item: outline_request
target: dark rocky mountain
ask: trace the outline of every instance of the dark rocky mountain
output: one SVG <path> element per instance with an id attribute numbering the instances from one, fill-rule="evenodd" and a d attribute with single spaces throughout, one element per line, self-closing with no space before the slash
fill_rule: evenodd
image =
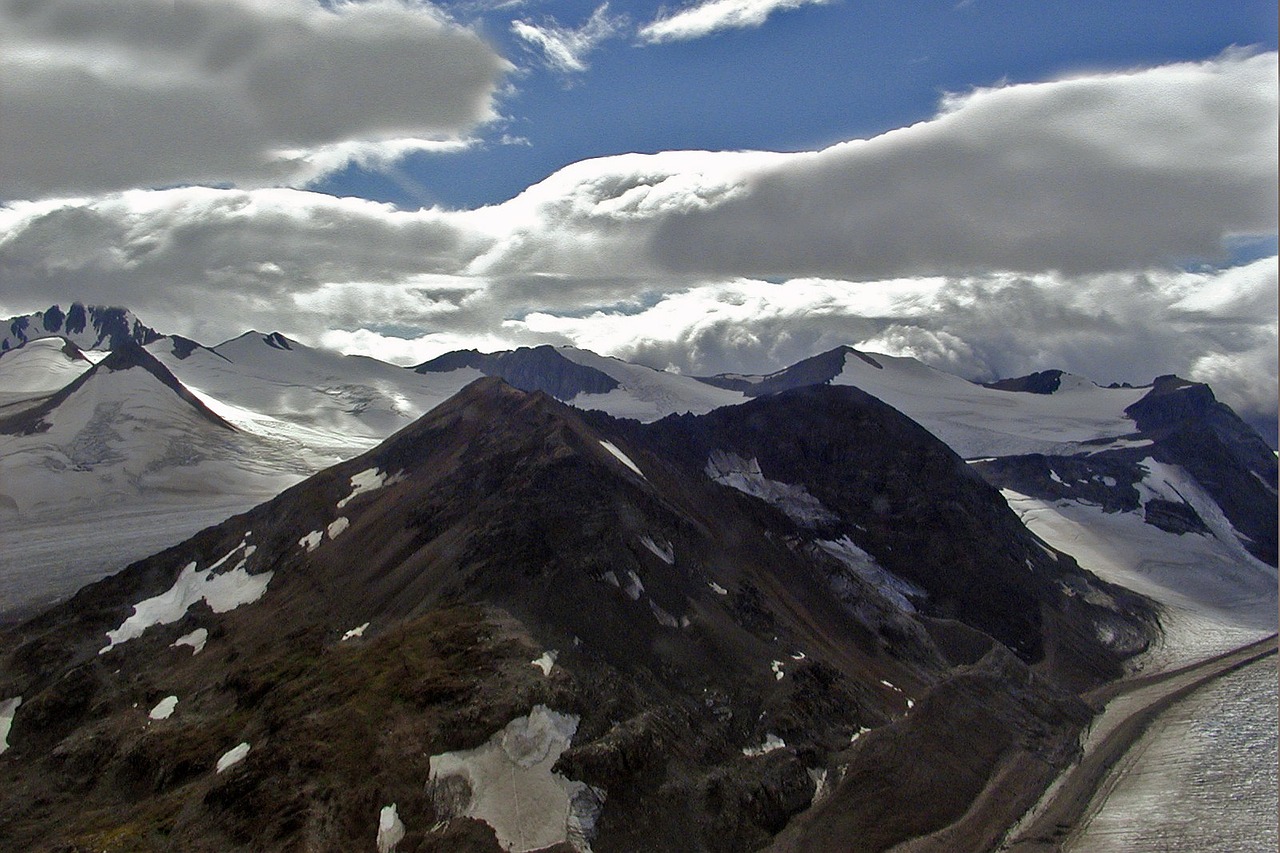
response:
<path id="1" fill-rule="evenodd" d="M 708 377 L 699 377 L 700 381 L 719 387 L 737 391 L 751 397 L 767 395 L 809 386 L 829 383 L 844 371 L 847 356 L 852 355 L 878 369 L 882 367 L 874 357 L 861 352 L 849 346 L 841 346 L 803 360 L 780 371 L 761 377 L 747 377 L 735 374 L 724 374 Z"/>
<path id="2" fill-rule="evenodd" d="M 143 324 L 129 311 L 120 307 L 86 306 L 76 301 L 65 313 L 57 304 L 42 312 L 10 318 L 4 326 L 4 336 L 0 338 L 0 351 L 15 349 L 30 340 L 57 336 L 65 338 L 83 349 L 115 349 L 131 342 L 138 345 L 145 345 L 162 338 L 161 334 Z"/>
<path id="3" fill-rule="evenodd" d="M 647 425 L 588 414 L 484 378 L 366 454 L 322 472 L 262 505 L 83 590 L 70 601 L 0 636 L 0 767 L 0 834 L 15 850 L 127 849 L 666 850 L 755 850 L 786 832 L 803 849 L 878 850 L 913 839 L 964 850 L 989 845 L 1071 758 L 1090 712 L 1075 692 L 1118 674 L 1122 662 L 1156 637 L 1155 611 L 1146 600 L 1096 579 L 1028 533 L 992 488 L 925 430 L 856 388 L 810 388 Z M 834 842 L 824 826 L 850 829 Z"/>
<path id="4" fill-rule="evenodd" d="M 541 391 L 561 401 L 568 401 L 580 394 L 604 394 L 618 387 L 618 381 L 602 371 L 576 363 L 566 358 L 549 345 L 530 348 L 522 347 L 512 351 L 481 353 L 475 350 L 465 350 L 450 352 L 412 368 L 416 373 L 443 373 L 465 368 L 472 368 L 488 376 L 501 378 L 512 387 L 529 392 Z"/>
<path id="5" fill-rule="evenodd" d="M 982 384 L 986 387 L 1001 390 L 1041 394 L 1051 394 L 1059 389 L 1064 372 L 1060 370 L 1054 369 L 1043 371 L 1034 372 L 1026 376 L 1002 379 Z"/>

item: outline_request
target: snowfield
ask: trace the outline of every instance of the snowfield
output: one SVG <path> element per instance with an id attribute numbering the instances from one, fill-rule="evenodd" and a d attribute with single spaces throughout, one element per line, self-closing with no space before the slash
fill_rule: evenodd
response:
<path id="1" fill-rule="evenodd" d="M 854 353 L 847 353 L 844 369 L 831 384 L 855 386 L 887 403 L 920 423 L 966 458 L 1037 453 L 1065 455 L 1112 446 L 1125 446 L 1123 437 L 1135 433 L 1136 425 L 1123 411 L 1148 393 L 1148 388 L 1102 388 L 1077 377 L 1065 377 L 1058 391 L 1048 395 L 989 389 L 928 366 L 915 359 L 868 353 L 879 369 Z M 1085 445 L 1099 439 L 1116 439 L 1111 445 Z"/>
<path id="2" fill-rule="evenodd" d="M 204 601 L 214 613 L 222 613 L 256 601 L 264 594 L 274 573 L 270 571 L 252 575 L 247 572 L 246 563 L 256 547 L 243 542 L 206 570 L 198 570 L 195 561 L 186 565 L 172 587 L 165 592 L 136 604 L 132 615 L 116 629 L 107 632 L 108 643 L 98 654 L 109 652 L 116 646 L 141 636 L 150 627 L 179 621 L 197 602 Z M 243 552 L 243 557 L 232 570 L 216 574 L 217 569 L 238 552 Z"/>
<path id="3" fill-rule="evenodd" d="M 571 743 L 580 719 L 575 715 L 557 712 L 544 705 L 536 705 L 527 716 L 518 717 L 476 749 L 444 753 L 430 757 L 430 776 L 437 792 L 447 790 L 450 778 L 459 777 L 466 782 L 459 813 L 441 817 L 469 816 L 484 821 L 494 828 L 501 846 L 517 853 L 569 842 L 578 851 L 586 851 L 605 793 L 582 782 L 568 779 L 551 769 Z M 437 793 L 437 807 L 445 800 Z"/>

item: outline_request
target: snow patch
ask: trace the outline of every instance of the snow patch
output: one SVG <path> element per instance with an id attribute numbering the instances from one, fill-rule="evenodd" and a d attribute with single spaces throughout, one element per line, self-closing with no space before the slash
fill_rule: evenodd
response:
<path id="1" fill-rule="evenodd" d="M 340 639 L 340 642 L 355 638 L 362 637 L 364 631 L 368 628 L 370 623 L 366 622 L 345 632 Z"/>
<path id="2" fill-rule="evenodd" d="M 864 582 L 872 586 L 893 605 L 906 612 L 916 612 L 908 597 L 921 598 L 928 597 L 924 590 L 880 566 L 871 555 L 852 542 L 847 535 L 838 540 L 820 540 L 816 542 L 818 547 L 850 569 Z"/>
<path id="3" fill-rule="evenodd" d="M 640 538 L 640 543 L 664 562 L 670 565 L 674 565 L 674 551 L 672 545 L 664 542 L 660 546 L 651 536 L 645 535 Z"/>
<path id="4" fill-rule="evenodd" d="M 204 628 L 198 628 L 178 639 L 169 647 L 174 648 L 180 646 L 191 646 L 193 656 L 202 651 L 206 644 L 208 636 L 208 631 Z"/>
<path id="5" fill-rule="evenodd" d="M 650 598 L 648 602 L 651 611 L 655 619 L 662 625 L 669 628 L 677 628 L 681 627 L 681 621 L 677 619 L 658 605 Z"/>
<path id="6" fill-rule="evenodd" d="M 398 816 L 396 803 L 393 803 L 382 808 L 379 815 L 379 824 L 376 839 L 377 853 L 391 853 L 406 834 L 405 826 Z"/>
<path id="7" fill-rule="evenodd" d="M 264 594 L 273 575 L 272 571 L 250 576 L 245 567 L 248 558 L 255 549 L 242 543 L 206 570 L 198 570 L 194 561 L 187 565 L 169 590 L 134 605 L 134 613 L 116 629 L 107 632 L 108 645 L 98 651 L 101 655 L 118 645 L 141 636 L 149 626 L 175 623 L 186 614 L 190 607 L 203 600 L 216 613 L 222 613 L 256 601 Z M 215 570 L 224 564 L 232 555 L 243 549 L 244 556 L 232 570 L 216 575 Z"/>
<path id="8" fill-rule="evenodd" d="M 628 468 L 641 477 L 647 479 L 639 468 L 629 457 L 613 444 L 606 440 L 599 440 L 601 446 Z"/>
<path id="9" fill-rule="evenodd" d="M 771 663 L 771 670 L 774 674 L 776 680 L 782 680 L 785 674 L 783 668 L 783 662 L 778 660 L 773 660 Z"/>
<path id="10" fill-rule="evenodd" d="M 305 548 L 308 553 L 312 552 L 321 544 L 323 537 L 323 531 L 316 530 L 309 533 L 299 540 L 299 545 Z"/>
<path id="11" fill-rule="evenodd" d="M 485 821 L 494 829 L 501 847 L 511 851 L 529 851 L 567 842 L 579 851 L 590 851 L 589 842 L 605 796 L 604 791 L 551 770 L 560 756 L 570 745 L 581 718 L 536 705 L 527 716 L 518 717 L 476 749 L 431 755 L 429 772 L 438 814 L 443 819 L 465 816 Z M 450 782 L 458 777 L 464 785 Z"/>
<path id="12" fill-rule="evenodd" d="M 22 701 L 21 696 L 0 701 L 0 754 L 4 753 L 9 747 L 8 738 L 16 712 Z"/>
<path id="13" fill-rule="evenodd" d="M 549 676 L 552 669 L 558 656 L 558 650 L 550 650 L 544 651 L 541 656 L 530 663 L 542 670 L 544 676 Z"/>
<path id="14" fill-rule="evenodd" d="M 216 767 L 216 773 L 221 773 L 231 767 L 243 761 L 251 749 L 250 744 L 246 742 L 242 742 L 225 753 L 217 760 Z"/>
<path id="15" fill-rule="evenodd" d="M 755 457 L 749 460 L 732 453 L 716 450 L 710 454 L 704 470 L 706 475 L 715 482 L 729 487 L 761 500 L 777 508 L 797 523 L 806 527 L 816 527 L 826 523 L 838 521 L 838 516 L 828 510 L 801 485 L 782 483 L 765 478 Z"/>
<path id="16" fill-rule="evenodd" d="M 811 801 L 811 805 L 816 804 L 825 797 L 829 791 L 828 786 L 828 779 L 829 773 L 826 768 L 807 768 L 806 771 L 815 785 L 815 790 Z"/>
<path id="17" fill-rule="evenodd" d="M 148 715 L 151 720 L 164 720 L 169 718 L 173 713 L 176 707 L 178 701 L 178 697 L 171 695 L 163 699 L 150 710 Z"/>
<path id="18" fill-rule="evenodd" d="M 1049 472 L 1050 479 L 1057 483 L 1061 485 L 1066 485 L 1056 472 L 1050 467 Z"/>
<path id="19" fill-rule="evenodd" d="M 728 594 L 728 590 L 713 581 L 709 581 L 708 584 L 709 588 L 718 595 L 725 596 Z"/>
<path id="20" fill-rule="evenodd" d="M 371 468 L 353 475 L 350 479 L 352 490 L 347 496 L 339 501 L 336 506 L 339 510 L 344 507 L 359 495 L 374 491 L 401 481 L 406 477 L 402 471 L 390 476 L 376 468 Z"/>
<path id="21" fill-rule="evenodd" d="M 637 574 L 632 570 L 628 570 L 626 574 L 627 584 L 622 588 L 625 594 L 633 601 L 639 600 L 644 591 L 644 586 Z"/>
<path id="22" fill-rule="evenodd" d="M 767 733 L 763 742 L 757 746 L 751 746 L 742 748 L 742 755 L 749 757 L 757 757 L 786 747 L 785 743 L 778 735 L 771 733 Z"/>
<path id="23" fill-rule="evenodd" d="M 348 528 L 350 523 L 347 517 L 343 516 L 336 519 L 327 526 L 327 530 L 330 540 L 335 539 L 344 531 Z"/>

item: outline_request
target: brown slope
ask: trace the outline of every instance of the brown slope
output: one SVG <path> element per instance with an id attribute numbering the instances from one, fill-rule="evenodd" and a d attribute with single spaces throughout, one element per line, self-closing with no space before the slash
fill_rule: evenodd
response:
<path id="1" fill-rule="evenodd" d="M 1013 750 L 1056 761 L 1078 728 L 1081 708 L 973 629 L 898 611 L 874 589 L 814 552 L 784 515 L 689 471 L 679 452 L 649 442 L 618 421 L 584 417 L 544 396 L 483 379 L 367 454 L 317 475 L 260 507 L 136 565 L 0 638 L 0 700 L 23 696 L 1 764 L 12 783 L 0 795 L 0 836 L 31 849 L 120 842 L 130 849 L 353 849 L 371 843 L 381 804 L 396 801 L 411 832 L 400 849 L 497 849 L 486 827 L 457 818 L 435 833 L 448 805 L 428 793 L 429 755 L 476 746 L 539 703 L 582 718 L 572 748 L 559 760 L 562 773 L 608 791 L 594 849 L 743 850 L 763 845 L 814 798 L 814 770 L 874 779 L 894 769 L 879 750 L 847 752 L 850 736 L 864 728 L 894 733 L 932 781 L 905 798 L 880 785 L 876 809 L 924 806 L 910 821 L 893 823 L 889 838 L 945 827 L 969 794 L 936 796 L 950 781 L 927 770 L 964 758 L 961 723 L 983 713 L 952 681 L 971 665 L 995 669 L 983 682 L 1014 709 L 988 720 L 971 774 L 980 781 Z M 138 603 L 168 589 L 190 561 L 206 568 L 233 551 L 251 574 L 273 573 L 263 599 L 220 615 L 197 603 L 178 622 L 157 626 L 101 655 L 98 650 Z M 253 744 L 248 759 L 225 775 L 210 771 L 216 756 L 241 741 Z M 1011 740 L 994 729 L 1020 713 L 1041 741 Z M 148 723 L 144 712 L 167 694 L 180 697 L 174 718 Z M 208 631 L 208 647 L 197 656 L 170 644 L 198 627 Z M 375 471 L 394 477 L 385 487 L 353 496 L 353 486 Z M 529 664 L 548 647 L 560 652 L 550 678 Z M 779 735 L 788 746 L 756 758 L 743 751 Z M 858 421 L 835 421 L 851 434 L 885 440 Z M 610 440 L 641 469 L 638 475 L 601 445 Z M 367 621 L 363 638 L 340 639 Z"/>

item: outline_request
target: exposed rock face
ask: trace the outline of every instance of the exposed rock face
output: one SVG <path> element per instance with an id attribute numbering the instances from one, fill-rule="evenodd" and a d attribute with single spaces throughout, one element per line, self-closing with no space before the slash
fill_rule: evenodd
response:
<path id="1" fill-rule="evenodd" d="M 1180 534 L 1220 535 L 1238 539 L 1254 557 L 1275 567 L 1277 561 L 1277 459 L 1261 438 L 1226 406 L 1217 401 L 1208 386 L 1165 375 L 1156 380 L 1149 392 L 1125 411 L 1135 421 L 1135 431 L 1121 445 L 1073 456 L 1022 455 L 980 460 L 972 466 L 994 484 L 1029 496 L 1052 500 L 1072 500 L 1099 506 L 1106 512 L 1142 511 L 1145 521 L 1163 530 Z M 1229 527 L 1215 531 L 1196 507 L 1192 492 L 1162 478 L 1157 470 L 1167 465 L 1211 498 L 1210 512 L 1220 511 Z"/>
<path id="2" fill-rule="evenodd" d="M 560 354 L 551 345 L 531 348 L 525 347 L 512 351 L 487 354 L 472 350 L 451 352 L 412 368 L 419 373 L 448 372 L 462 368 L 473 368 L 488 376 L 500 378 L 515 388 L 529 392 L 541 391 L 561 401 L 570 401 L 580 394 L 604 394 L 618 387 L 618 381 L 599 370 L 574 363 Z"/>
<path id="3" fill-rule="evenodd" d="M 1063 370 L 1050 370 L 1035 372 L 1022 377 L 1001 379 L 993 382 L 984 383 L 985 387 L 1000 390 L 1040 394 L 1051 394 L 1059 389 L 1063 375 Z"/>
<path id="4" fill-rule="evenodd" d="M 848 346 L 842 346 L 801 361 L 778 372 L 762 377 L 751 379 L 730 375 L 721 375 L 709 377 L 700 377 L 701 381 L 720 387 L 736 390 L 753 397 L 783 392 L 811 385 L 826 384 L 843 372 L 847 355 L 854 355 L 873 367 L 880 368 L 880 364 L 873 357 Z"/>
<path id="5" fill-rule="evenodd" d="M 0 328 L 5 333 L 0 339 L 0 351 L 14 349 L 35 338 L 59 336 L 66 338 L 83 349 L 115 349 L 127 343 L 146 345 L 162 337 L 158 332 L 145 326 L 126 309 L 117 307 L 87 306 L 76 302 L 64 313 L 57 304 L 42 312 L 10 318 L 5 327 Z"/>
<path id="6" fill-rule="evenodd" d="M 736 851 L 766 846 L 791 824 L 828 839 L 826 827 L 857 827 L 837 849 L 864 849 L 948 830 L 999 772 L 1030 765 L 1028 797 L 1069 757 L 1088 710 L 1068 692 L 1109 677 L 1156 632 L 1146 600 L 1102 583 L 1034 540 L 987 484 L 923 428 L 854 388 L 811 387 L 724 410 L 641 425 L 577 411 L 485 378 L 364 455 L 324 471 L 270 501 L 80 592 L 74 599 L 0 636 L 0 703 L 18 697 L 1 764 L 0 834 L 20 849 L 129 847 L 195 850 L 367 849 L 390 802 L 404 831 L 396 850 L 498 850 L 522 837 L 482 802 L 486 743 L 538 775 L 511 797 L 563 794 L 570 806 L 559 849 Z M 713 453 L 742 460 L 743 483 L 707 475 Z M 218 774 L 217 760 L 242 743 L 252 747 Z M 147 711 L 173 696 L 171 715 L 151 720 Z M 559 823 L 528 843 L 559 839 Z"/>

